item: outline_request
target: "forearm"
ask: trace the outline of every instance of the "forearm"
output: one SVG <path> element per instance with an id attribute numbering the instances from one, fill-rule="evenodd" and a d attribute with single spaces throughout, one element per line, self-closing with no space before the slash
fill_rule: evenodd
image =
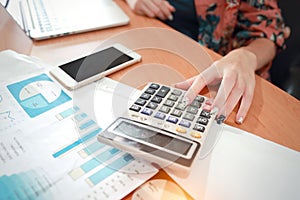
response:
<path id="1" fill-rule="evenodd" d="M 259 38 L 254 40 L 247 46 L 241 48 L 252 52 L 256 57 L 256 62 L 257 64 L 255 68 L 257 70 L 261 68 L 271 62 L 274 58 L 276 54 L 276 48 L 275 44 L 271 41 L 265 38 Z"/>

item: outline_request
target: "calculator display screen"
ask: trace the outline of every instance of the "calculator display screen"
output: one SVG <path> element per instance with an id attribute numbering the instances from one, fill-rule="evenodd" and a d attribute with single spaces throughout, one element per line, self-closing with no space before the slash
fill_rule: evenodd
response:
<path id="1" fill-rule="evenodd" d="M 125 121 L 123 121 L 114 128 L 114 132 L 121 134 L 124 134 L 128 136 L 152 145 L 172 151 L 178 153 L 178 154 L 187 155 L 192 145 L 192 143 L 182 140 L 173 137 L 159 132 L 141 127 L 134 124 L 129 123 Z"/>

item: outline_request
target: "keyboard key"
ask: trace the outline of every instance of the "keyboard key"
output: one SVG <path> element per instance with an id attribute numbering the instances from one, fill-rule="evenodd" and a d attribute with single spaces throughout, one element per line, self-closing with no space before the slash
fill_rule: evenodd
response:
<path id="1" fill-rule="evenodd" d="M 174 95 L 170 95 L 168 98 L 169 100 L 176 101 L 178 100 L 178 96 Z"/>
<path id="2" fill-rule="evenodd" d="M 180 96 L 182 93 L 182 91 L 178 90 L 173 90 L 171 94 L 173 94 L 177 96 Z"/>
<path id="3" fill-rule="evenodd" d="M 151 95 L 155 93 L 155 90 L 150 88 L 148 88 L 145 92 L 145 93 L 150 94 L 151 94 Z"/>
<path id="4" fill-rule="evenodd" d="M 153 116 L 156 118 L 163 120 L 165 119 L 166 115 L 162 113 L 158 112 Z"/>
<path id="5" fill-rule="evenodd" d="M 156 95 L 163 98 L 167 95 L 170 90 L 170 88 L 165 86 L 162 86 L 159 91 L 158 91 Z"/>
<path id="6" fill-rule="evenodd" d="M 166 106 L 162 106 L 159 110 L 160 111 L 167 114 L 169 113 L 171 109 L 170 108 Z"/>
<path id="7" fill-rule="evenodd" d="M 151 101 L 157 103 L 161 103 L 162 99 L 161 97 L 155 96 L 154 96 Z"/>
<path id="8" fill-rule="evenodd" d="M 207 118 L 203 117 L 199 117 L 196 122 L 197 123 L 204 125 L 207 125 L 209 120 Z"/>
<path id="9" fill-rule="evenodd" d="M 200 96 L 196 96 L 194 100 L 199 101 L 201 103 L 205 102 L 204 101 L 204 97 Z"/>
<path id="10" fill-rule="evenodd" d="M 187 113 L 182 117 L 185 119 L 190 120 L 188 121 L 193 121 L 195 117 L 193 114 Z"/>
<path id="11" fill-rule="evenodd" d="M 151 109 L 145 108 L 141 111 L 142 114 L 149 115 L 150 116 L 153 112 Z"/>
<path id="12" fill-rule="evenodd" d="M 186 107 L 187 106 L 182 103 L 178 103 L 175 108 L 183 111 L 183 109 L 184 111 Z"/>
<path id="13" fill-rule="evenodd" d="M 191 124 L 190 122 L 185 120 L 181 120 L 179 124 L 180 125 L 185 127 L 188 128 L 192 125 Z"/>
<path id="14" fill-rule="evenodd" d="M 186 110 L 187 112 L 195 115 L 196 113 L 197 115 L 198 109 L 197 108 L 190 106 L 186 108 L 188 109 Z"/>
<path id="15" fill-rule="evenodd" d="M 169 122 L 176 124 L 178 121 L 179 120 L 175 117 L 169 116 L 167 120 Z"/>
<path id="16" fill-rule="evenodd" d="M 210 112 L 205 110 L 202 110 L 200 114 L 200 116 L 205 117 L 209 119 L 210 117 Z"/>
<path id="17" fill-rule="evenodd" d="M 140 106 L 133 104 L 129 109 L 133 111 L 139 112 L 141 108 Z"/>
<path id="18" fill-rule="evenodd" d="M 146 107 L 154 110 L 156 109 L 158 105 L 157 104 L 153 102 L 149 102 Z"/>
<path id="19" fill-rule="evenodd" d="M 195 124 L 194 128 L 193 129 L 200 132 L 204 132 L 205 128 L 205 127 L 198 124 Z"/>
<path id="20" fill-rule="evenodd" d="M 170 100 L 166 100 L 163 105 L 170 107 L 173 107 L 175 103 L 175 102 Z"/>
<path id="21" fill-rule="evenodd" d="M 151 95 L 146 93 L 143 93 L 140 97 L 141 99 L 148 100 L 151 98 Z"/>
<path id="22" fill-rule="evenodd" d="M 198 108 L 197 109 L 201 107 L 201 103 L 199 101 L 195 100 L 189 105 L 194 107 Z"/>
<path id="23" fill-rule="evenodd" d="M 171 112 L 171 115 L 178 117 L 181 117 L 182 113 L 182 111 L 175 109 Z"/>
<path id="24" fill-rule="evenodd" d="M 146 102 L 145 100 L 138 98 L 140 99 L 136 99 L 138 100 L 134 103 L 141 106 L 143 106 L 147 103 Z"/>
<path id="25" fill-rule="evenodd" d="M 157 90 L 158 88 L 159 90 L 160 85 L 153 83 L 152 83 L 149 88 Z"/>

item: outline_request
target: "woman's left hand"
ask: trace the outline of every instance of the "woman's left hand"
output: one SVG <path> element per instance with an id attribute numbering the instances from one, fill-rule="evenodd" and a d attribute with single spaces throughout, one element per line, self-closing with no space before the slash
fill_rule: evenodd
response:
<path id="1" fill-rule="evenodd" d="M 221 82 L 217 93 L 212 104 L 212 108 L 218 108 L 218 117 L 223 121 L 232 111 L 241 99 L 241 103 L 236 116 L 236 122 L 240 124 L 242 123 L 251 105 L 254 93 L 255 83 L 255 71 L 257 67 L 257 59 L 255 54 L 244 48 L 240 48 L 232 51 L 221 59 L 215 62 L 208 68 L 198 75 L 183 82 L 175 84 L 175 87 L 183 89 L 188 89 L 184 98 L 189 105 L 198 94 L 205 86 L 217 82 L 215 81 Z"/>

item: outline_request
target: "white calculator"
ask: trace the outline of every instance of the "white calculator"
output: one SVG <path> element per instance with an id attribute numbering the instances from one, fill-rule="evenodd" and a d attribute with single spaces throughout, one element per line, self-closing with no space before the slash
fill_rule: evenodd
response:
<path id="1" fill-rule="evenodd" d="M 150 83 L 143 89 L 141 94 L 128 109 L 125 114 L 114 121 L 108 128 L 98 135 L 98 141 L 111 145 L 128 152 L 135 156 L 143 158 L 161 167 L 167 167 L 181 173 L 187 174 L 193 163 L 200 151 L 209 129 L 217 113 L 210 110 L 210 102 L 207 97 L 199 95 L 195 98 L 191 104 L 185 105 L 182 99 L 186 91 L 164 85 L 157 83 Z"/>

